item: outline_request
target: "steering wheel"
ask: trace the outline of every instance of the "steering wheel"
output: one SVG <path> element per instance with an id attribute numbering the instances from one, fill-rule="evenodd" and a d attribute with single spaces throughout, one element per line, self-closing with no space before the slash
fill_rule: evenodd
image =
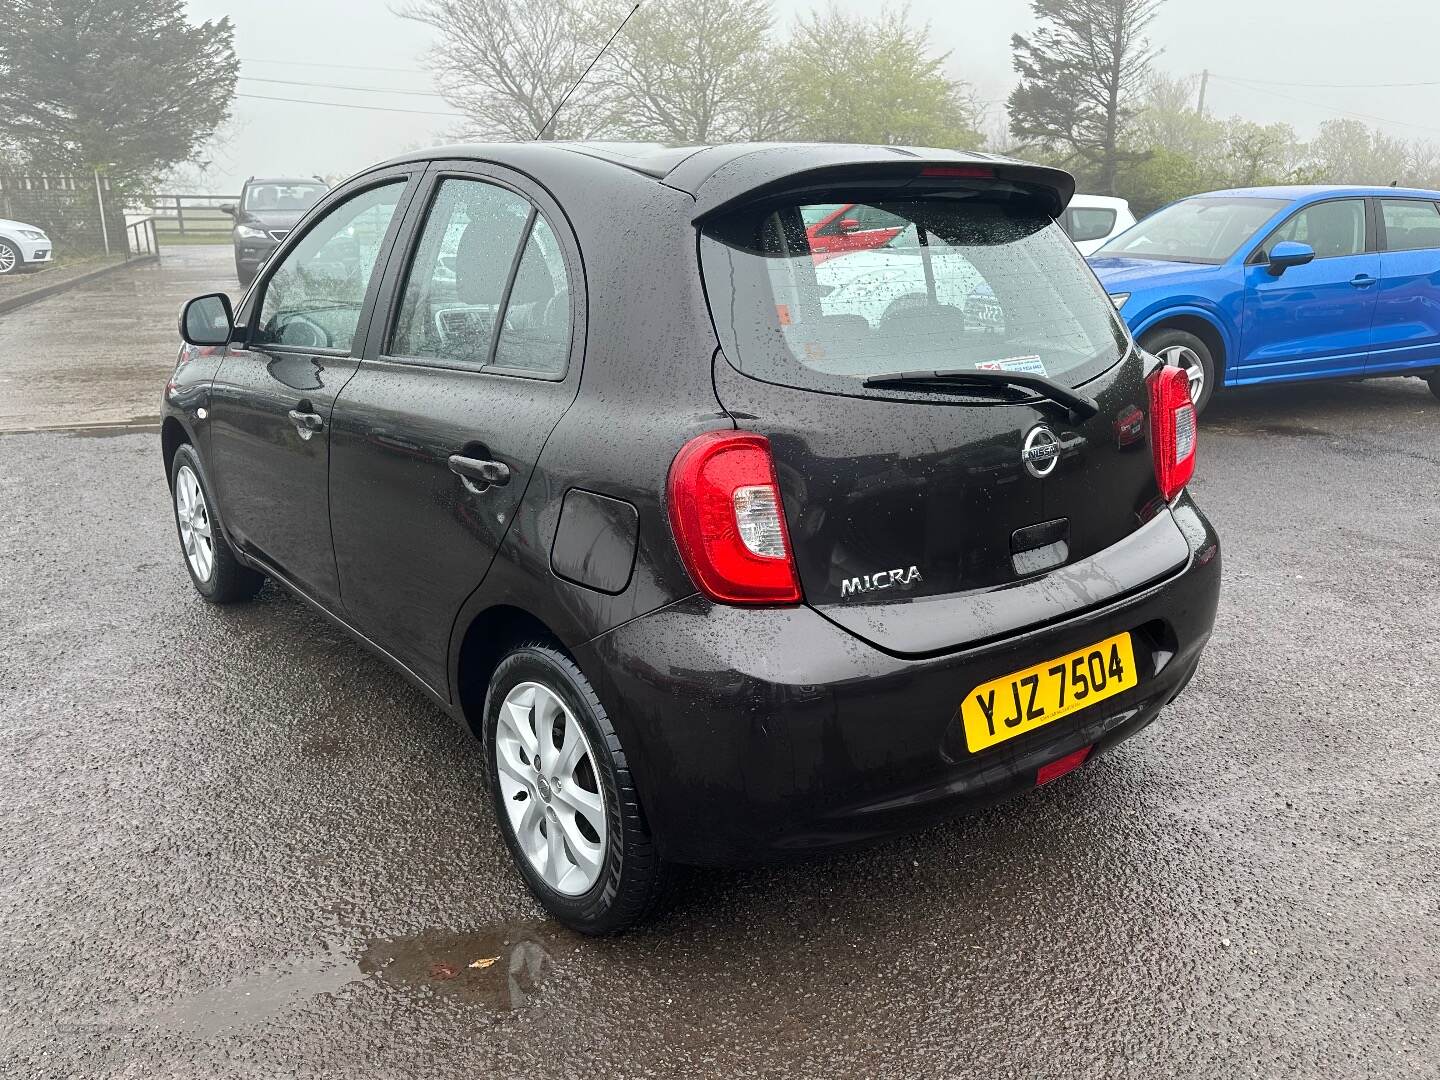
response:
<path id="1" fill-rule="evenodd" d="M 280 335 L 280 343 L 305 348 L 328 348 L 331 343 L 330 337 L 323 327 L 308 317 L 295 315 L 285 322 Z"/>

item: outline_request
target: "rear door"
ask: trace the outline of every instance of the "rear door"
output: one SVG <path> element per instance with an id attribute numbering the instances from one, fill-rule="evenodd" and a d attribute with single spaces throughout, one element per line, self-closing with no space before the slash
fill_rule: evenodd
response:
<path id="1" fill-rule="evenodd" d="M 576 330 L 583 293 L 578 250 L 554 202 L 520 176 L 472 163 L 437 164 L 408 221 L 409 253 L 392 261 L 363 363 L 337 401 L 332 430 L 331 515 L 341 590 L 352 622 L 442 694 L 446 686 L 449 634 L 457 612 L 483 578 L 519 506 L 543 445 L 577 391 L 583 334 Z"/>
<path id="2" fill-rule="evenodd" d="M 366 318 L 399 223 L 416 167 L 369 174 L 348 190 L 290 245 L 249 295 L 239 318 L 249 329 L 244 346 L 231 346 L 212 383 L 210 399 L 210 470 L 230 532 L 245 550 L 260 557 L 315 599 L 338 606 L 339 598 L 327 499 L 331 411 L 337 394 L 354 372 L 365 343 Z"/>
<path id="3" fill-rule="evenodd" d="M 1427 369 L 1440 364 L 1440 207 L 1434 202 L 1421 199 L 1383 198 L 1376 201 L 1379 213 L 1381 276 L 1374 315 L 1368 371 L 1400 371 L 1409 368 Z"/>
<path id="4" fill-rule="evenodd" d="M 807 258 L 798 207 L 784 205 L 737 211 L 708 225 L 701 245 L 705 277 L 724 352 L 716 364 L 717 394 L 740 425 L 770 438 L 805 601 L 865 639 L 898 653 L 939 651 L 1102 600 L 1111 582 L 1046 583 L 1048 574 L 1083 561 L 1132 535 L 1161 511 L 1145 430 L 1148 396 L 1142 365 L 1107 298 L 1060 227 L 1024 200 L 973 200 L 875 197 L 879 208 L 905 219 L 907 227 L 886 250 L 893 256 L 869 274 L 831 276 Z M 866 387 L 867 377 L 917 369 L 1029 372 L 1081 387 L 1100 406 L 1097 415 L 1082 416 L 1022 389 L 945 383 Z"/>
<path id="5" fill-rule="evenodd" d="M 1375 249 L 1373 227 L 1367 222 L 1366 199 L 1344 198 L 1312 203 L 1295 212 L 1262 242 L 1245 266 L 1246 300 L 1242 323 L 1240 373 L 1243 378 L 1297 378 L 1338 376 L 1363 372 L 1371 347 L 1371 333 L 1381 273 L 1381 256 Z M 1270 273 L 1266 260 L 1272 247 L 1283 240 L 1307 244 L 1315 250 L 1314 262 L 1288 269 L 1279 278 Z"/>

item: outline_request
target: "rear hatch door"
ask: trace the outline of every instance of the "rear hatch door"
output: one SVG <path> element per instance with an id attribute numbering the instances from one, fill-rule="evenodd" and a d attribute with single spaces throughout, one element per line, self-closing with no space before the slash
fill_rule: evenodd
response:
<path id="1" fill-rule="evenodd" d="M 1108 299 L 1045 205 L 1023 186 L 970 176 L 962 180 L 855 189 L 837 181 L 728 207 L 702 224 L 701 251 L 707 290 L 722 347 L 715 364 L 717 396 L 739 425 L 769 437 L 805 602 L 872 645 L 904 655 L 944 652 L 1065 616 L 1151 582 L 1184 562 L 1189 552 L 1158 495 L 1147 435 L 1146 360 L 1133 348 Z M 894 240 L 880 248 L 816 260 L 806 244 L 807 206 L 844 200 L 905 221 Z M 1058 391 L 1004 382 L 1004 375 L 1044 376 Z M 1086 409 L 1055 399 L 1074 389 L 1091 403 Z M 964 375 L 988 371 L 993 382 L 973 385 Z"/>

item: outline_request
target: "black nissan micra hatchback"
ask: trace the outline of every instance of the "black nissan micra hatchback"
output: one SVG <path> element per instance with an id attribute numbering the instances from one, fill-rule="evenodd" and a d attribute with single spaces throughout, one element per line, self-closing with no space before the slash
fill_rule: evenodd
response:
<path id="1" fill-rule="evenodd" d="M 235 310 L 220 293 L 191 301 L 181 313 L 182 352 L 164 395 L 163 452 L 187 568 L 200 595 L 219 604 L 248 599 L 268 577 L 354 633 L 483 740 L 496 817 L 517 865 L 541 903 L 561 921 L 592 934 L 622 929 L 650 911 L 670 864 L 748 861 L 872 840 L 1048 782 L 1145 727 L 1190 680 L 1214 621 L 1220 582 L 1219 541 L 1187 492 L 1198 435 L 1184 376 L 1136 348 L 1103 291 L 1056 221 L 1074 190 L 1069 174 L 1002 158 L 929 149 L 827 145 L 656 146 L 540 143 L 447 148 L 380 164 L 330 191 L 285 239 Z M 817 259 L 809 230 L 845 205 L 895 231 L 885 245 Z"/>

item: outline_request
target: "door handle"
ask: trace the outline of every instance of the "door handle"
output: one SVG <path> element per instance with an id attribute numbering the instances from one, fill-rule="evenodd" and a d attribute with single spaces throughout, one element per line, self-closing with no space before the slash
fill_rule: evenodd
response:
<path id="1" fill-rule="evenodd" d="M 1366 288 L 1376 283 L 1378 279 L 1372 276 L 1364 274 L 1358 274 L 1352 278 L 1350 284 L 1356 288 Z"/>
<path id="2" fill-rule="evenodd" d="M 504 486 L 509 482 L 511 474 L 509 467 L 501 461 L 471 458 L 455 453 L 448 458 L 449 469 L 459 477 L 462 484 L 469 493 L 478 495 L 492 487 Z"/>
<path id="3" fill-rule="evenodd" d="M 324 429 L 324 420 L 318 413 L 293 409 L 288 412 L 289 417 L 296 428 L 302 440 L 308 440 L 311 436 Z"/>

